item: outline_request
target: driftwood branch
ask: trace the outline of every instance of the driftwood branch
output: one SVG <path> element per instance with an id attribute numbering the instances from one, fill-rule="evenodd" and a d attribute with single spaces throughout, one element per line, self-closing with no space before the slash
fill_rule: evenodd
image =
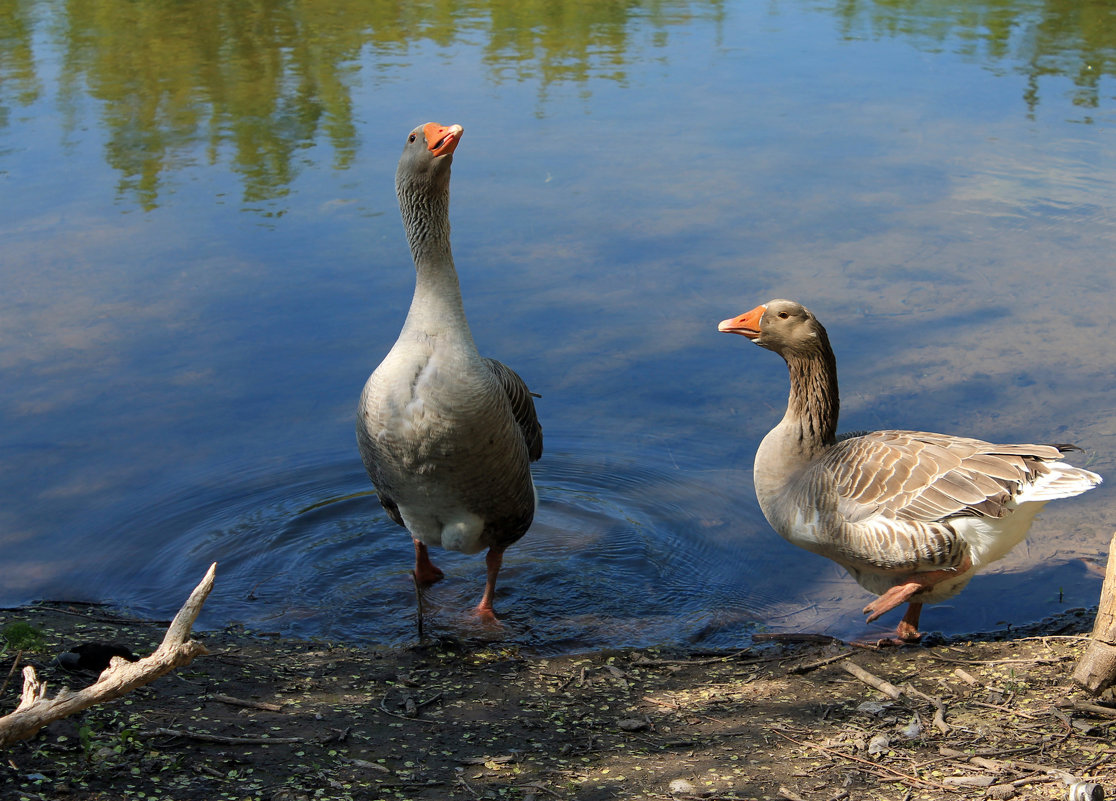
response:
<path id="1" fill-rule="evenodd" d="M 1090 645 L 1076 666 L 1073 679 L 1076 683 L 1094 695 L 1098 695 L 1116 681 L 1116 533 L 1111 540 L 1108 561 Z"/>
<path id="2" fill-rule="evenodd" d="M 840 666 L 846 671 L 859 680 L 883 693 L 892 699 L 897 701 L 901 697 L 902 691 L 897 687 L 889 682 L 878 677 L 853 662 L 845 662 Z"/>
<path id="3" fill-rule="evenodd" d="M 214 563 L 186 601 L 170 625 L 160 647 L 149 656 L 132 663 L 116 656 L 95 683 L 79 691 L 63 689 L 52 699 L 46 698 L 46 684 L 38 678 L 33 667 L 28 666 L 23 669 L 24 685 L 22 697 L 16 710 L 0 719 L 0 748 L 33 736 L 46 725 L 84 710 L 94 705 L 116 699 L 209 652 L 204 645 L 190 639 L 192 627 L 214 583 L 216 563 Z"/>

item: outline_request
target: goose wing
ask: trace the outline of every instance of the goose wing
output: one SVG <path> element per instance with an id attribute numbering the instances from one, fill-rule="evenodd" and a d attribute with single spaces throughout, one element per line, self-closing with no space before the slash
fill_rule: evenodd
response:
<path id="1" fill-rule="evenodd" d="M 530 461 L 536 461 L 541 457 L 543 450 L 542 428 L 538 420 L 532 394 L 523 379 L 512 369 L 498 360 L 485 357 L 484 361 L 506 393 L 514 417 L 520 429 L 528 449 Z"/>
<path id="2" fill-rule="evenodd" d="M 838 514 L 851 524 L 878 514 L 909 521 L 930 522 L 960 516 L 1003 517 L 1009 510 L 1008 501 L 1045 469 L 1042 462 L 1059 458 L 1059 448 L 1045 445 L 997 445 L 974 439 L 914 431 L 880 431 L 839 441 L 817 465 L 832 483 L 838 497 Z"/>

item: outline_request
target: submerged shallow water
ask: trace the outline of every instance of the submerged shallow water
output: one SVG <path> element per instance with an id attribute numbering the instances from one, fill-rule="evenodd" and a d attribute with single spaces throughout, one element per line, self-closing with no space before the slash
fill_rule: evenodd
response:
<path id="1" fill-rule="evenodd" d="M 538 393 L 547 449 L 535 472 L 542 504 L 531 532 L 507 553 L 497 601 L 504 628 L 481 633 L 466 613 L 483 589 L 483 558 L 434 554 L 448 577 L 427 593 L 427 630 L 462 637 L 495 636 L 544 652 L 659 643 L 736 646 L 760 628 L 859 636 L 866 595 L 834 565 L 782 543 L 761 518 L 750 482 L 755 444 L 783 413 L 787 376 L 779 358 L 715 330 L 717 322 L 777 296 L 801 299 L 827 325 L 841 364 L 843 430 L 890 427 L 938 430 L 1004 441 L 1075 441 L 1085 449 L 1075 460 L 1113 479 L 1112 269 L 1116 169 L 1111 156 L 1116 10 L 1065 3 L 772 4 L 761 8 L 713 2 L 357 5 L 263 2 L 232 15 L 220 4 L 60 3 L 13 0 L 0 25 L 0 235 L 4 244 L 0 306 L 0 555 L 6 574 L 0 604 L 48 597 L 106 601 L 156 616 L 171 613 L 213 560 L 219 577 L 202 623 L 371 642 L 404 643 L 415 636 L 409 538 L 381 513 L 357 455 L 352 429 L 359 388 L 398 334 L 414 282 L 391 183 L 403 136 L 426 119 L 465 125 L 452 183 L 453 241 L 470 321 L 481 351 L 513 365 Z M 1028 541 L 951 602 L 925 610 L 924 628 L 955 633 L 1019 624 L 1095 600 L 1112 525 L 1107 486 L 1045 510 Z"/>

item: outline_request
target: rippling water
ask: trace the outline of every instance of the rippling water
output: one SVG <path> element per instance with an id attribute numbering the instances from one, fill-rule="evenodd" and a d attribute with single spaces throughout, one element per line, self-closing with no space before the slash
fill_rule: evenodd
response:
<path id="1" fill-rule="evenodd" d="M 352 425 L 361 385 L 397 336 L 414 282 L 391 183 L 403 135 L 426 119 L 465 125 L 453 177 L 454 246 L 471 324 L 482 351 L 514 366 L 538 392 L 547 445 L 535 473 L 542 505 L 531 532 L 507 553 L 496 604 L 505 626 L 483 633 L 466 613 L 483 590 L 483 558 L 435 553 L 448 578 L 427 592 L 426 622 L 432 633 L 503 639 L 543 652 L 639 644 L 740 645 L 757 629 L 862 634 L 863 592 L 834 566 L 781 542 L 762 520 L 750 485 L 755 444 L 783 413 L 787 376 L 777 357 L 715 331 L 717 322 L 778 295 L 803 300 L 828 327 L 841 364 L 843 428 L 925 428 L 1009 441 L 1074 441 L 1109 485 L 1044 511 L 1029 541 L 952 602 L 926 610 L 925 628 L 957 633 L 1023 623 L 1096 598 L 1109 537 L 1114 439 L 1112 329 L 1116 9 L 1063 2 L 722 4 L 717 2 L 320 4 L 316 2 L 160 3 L 9 1 L 0 17 L 0 371 L 0 528 L 6 605 L 47 597 L 106 601 L 157 616 L 172 612 L 214 559 L 220 576 L 202 623 L 371 642 L 406 643 L 416 635 L 409 538 L 382 514 L 356 454 Z"/>
<path id="2" fill-rule="evenodd" d="M 482 630 L 470 613 L 484 586 L 484 558 L 436 551 L 434 558 L 448 578 L 424 592 L 424 623 L 434 631 L 462 638 L 507 639 L 546 652 L 624 643 L 650 645 L 665 642 L 737 643 L 762 620 L 762 603 L 743 577 L 772 563 L 750 554 L 739 530 L 759 531 L 763 518 L 753 509 L 739 516 L 734 496 L 701 482 L 701 465 L 680 465 L 669 452 L 640 448 L 640 459 L 606 454 L 585 438 L 553 439 L 535 477 L 542 504 L 530 535 L 506 553 L 498 604 L 503 626 Z M 331 465 L 315 461 L 285 472 L 244 475 L 226 487 L 194 487 L 139 512 L 148 529 L 176 533 L 138 559 L 134 574 L 123 576 L 115 559 L 93 583 L 121 587 L 115 600 L 148 614 L 158 611 L 149 604 L 169 587 L 178 587 L 216 559 L 222 579 L 214 598 L 220 620 L 229 618 L 261 630 L 359 640 L 410 642 L 417 636 L 415 601 L 410 572 L 414 558 L 408 535 L 385 517 L 360 465 L 350 459 Z"/>

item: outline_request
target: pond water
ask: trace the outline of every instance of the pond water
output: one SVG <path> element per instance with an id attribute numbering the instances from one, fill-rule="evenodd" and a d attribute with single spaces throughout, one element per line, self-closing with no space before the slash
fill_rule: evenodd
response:
<path id="1" fill-rule="evenodd" d="M 1074 441 L 1085 450 L 1074 458 L 1110 479 L 1088 495 L 1046 507 L 1029 540 L 953 600 L 923 613 L 925 630 L 961 633 L 1021 624 L 1096 600 L 1110 536 L 1114 453 L 1113 255 L 1116 236 L 1116 4 L 1061 0 L 735 3 L 673 0 L 368 3 L 0 0 L 0 534 L 4 605 L 48 598 L 102 601 L 154 616 L 170 615 L 215 559 L 219 577 L 200 624 L 374 643 L 408 643 L 416 637 L 409 537 L 382 514 L 354 446 L 354 409 L 363 381 L 395 341 L 415 279 L 394 198 L 393 174 L 406 132 L 429 119 L 466 128 L 453 165 L 452 236 L 470 323 L 482 351 L 515 367 L 538 393 L 547 449 L 535 472 L 542 504 L 531 532 L 507 553 L 496 604 L 505 625 L 495 636 L 542 653 L 645 644 L 742 645 L 758 630 L 881 634 L 897 614 L 866 628 L 859 611 L 869 597 L 834 565 L 784 543 L 761 518 L 750 479 L 755 446 L 785 408 L 786 369 L 778 357 L 716 331 L 716 323 L 776 296 L 802 300 L 827 325 L 841 364 L 843 429 L 921 428 L 1005 441 Z M 467 612 L 483 588 L 483 558 L 435 553 L 448 578 L 428 591 L 427 629 L 438 636 L 481 637 Z"/>

